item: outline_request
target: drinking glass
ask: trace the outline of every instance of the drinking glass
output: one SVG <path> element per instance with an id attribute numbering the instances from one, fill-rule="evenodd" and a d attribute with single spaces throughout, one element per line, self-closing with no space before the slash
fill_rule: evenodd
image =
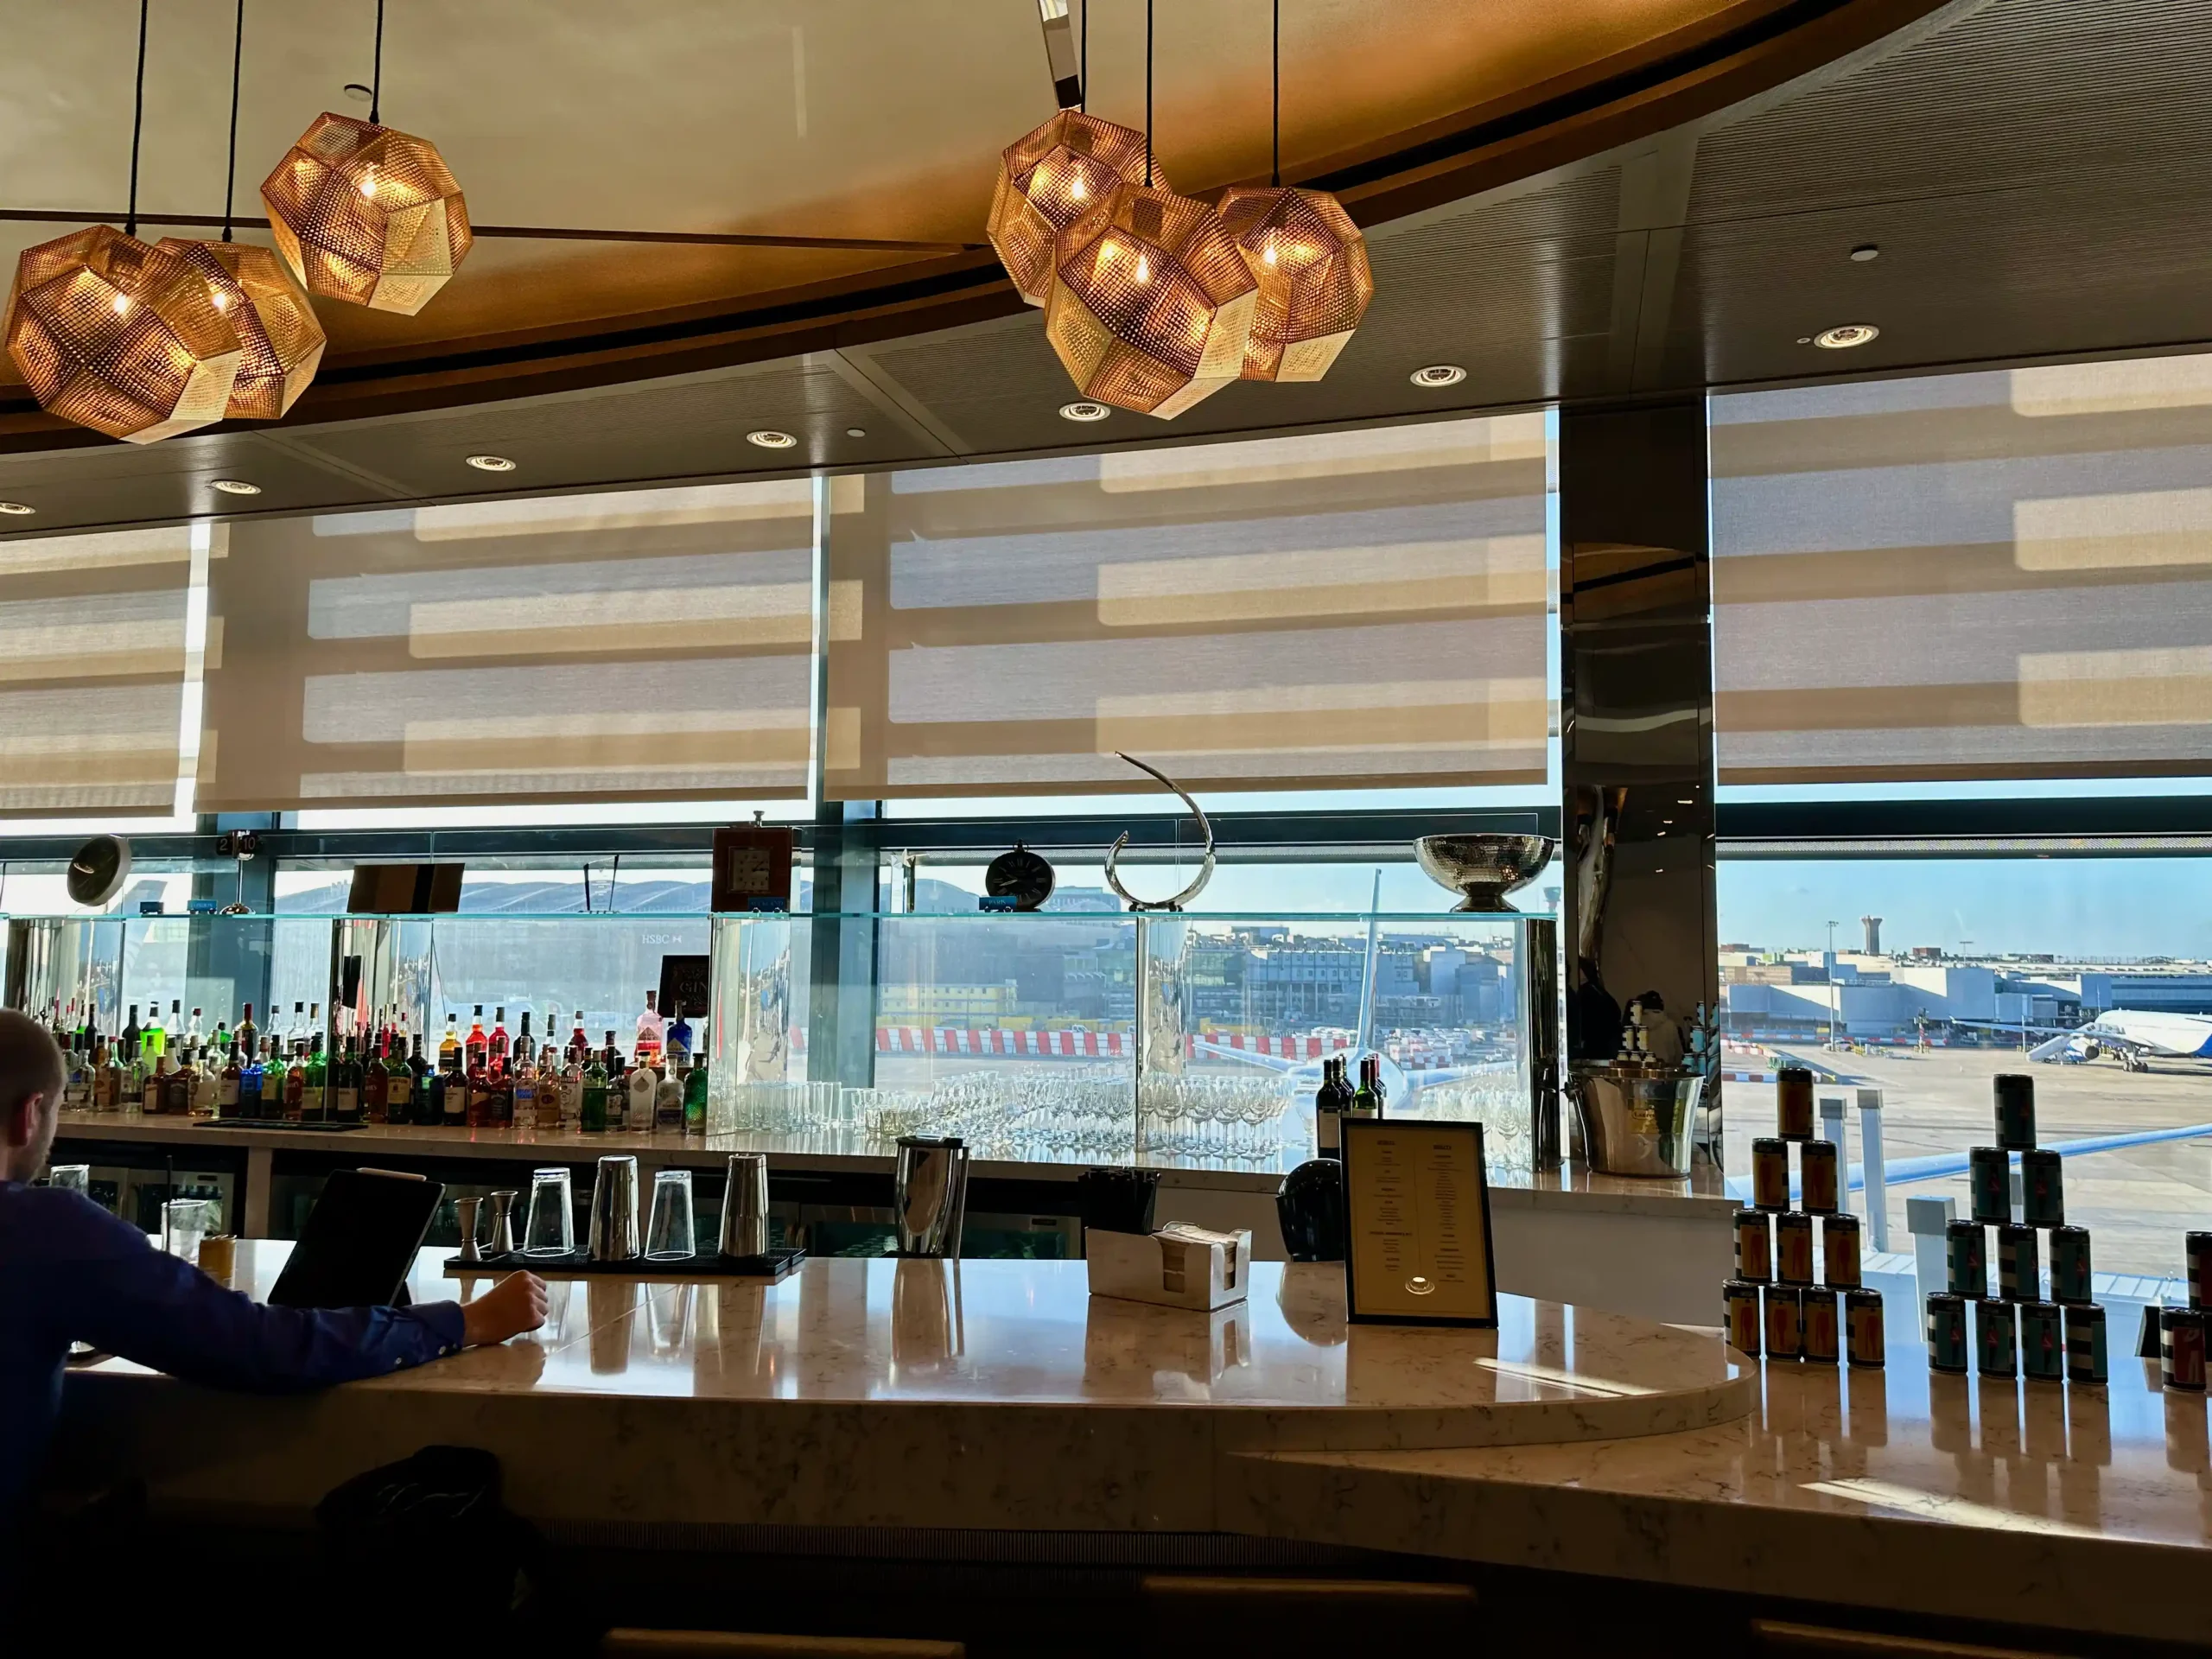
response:
<path id="1" fill-rule="evenodd" d="M 168 1200 L 162 1205 L 163 1249 L 188 1262 L 195 1262 L 200 1242 L 215 1226 L 217 1205 L 213 1200 L 200 1198 Z"/>
<path id="2" fill-rule="evenodd" d="M 90 1165 L 86 1164 L 51 1165 L 48 1175 L 48 1185 L 54 1188 L 84 1194 L 88 1194 Z"/>
<path id="3" fill-rule="evenodd" d="M 535 1257 L 568 1256 L 575 1250 L 570 1170 L 563 1166 L 534 1169 L 525 1228 L 524 1255 Z"/>
<path id="4" fill-rule="evenodd" d="M 649 1222 L 645 1255 L 647 1261 L 674 1261 L 692 1259 L 696 1253 L 693 1219 L 692 1176 L 690 1169 L 664 1169 L 657 1173 Z"/>

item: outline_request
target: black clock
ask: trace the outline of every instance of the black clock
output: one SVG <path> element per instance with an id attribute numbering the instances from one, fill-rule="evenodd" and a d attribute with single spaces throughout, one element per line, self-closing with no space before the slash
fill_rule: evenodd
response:
<path id="1" fill-rule="evenodd" d="M 1021 911 L 1039 910 L 1050 898 L 1055 887 L 1055 873 L 1049 861 L 1019 842 L 1014 849 L 997 856 L 987 868 L 984 878 L 986 893 L 994 899 L 1012 902 L 1012 908 Z"/>

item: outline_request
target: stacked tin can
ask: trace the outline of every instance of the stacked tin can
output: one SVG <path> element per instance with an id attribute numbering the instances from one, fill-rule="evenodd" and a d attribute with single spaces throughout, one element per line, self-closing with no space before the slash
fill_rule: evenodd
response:
<path id="1" fill-rule="evenodd" d="M 2139 1349 L 2144 1357 L 2159 1359 L 2161 1386 L 2166 1389 L 2196 1393 L 2206 1390 L 2208 1332 L 2212 1331 L 2212 1232 L 2192 1231 L 2185 1235 L 2186 1306 L 2182 1307 L 2145 1306 L 2145 1326 Z"/>
<path id="2" fill-rule="evenodd" d="M 1752 1204 L 1736 1216 L 1736 1274 L 1723 1288 L 1730 1343 L 1745 1356 L 1832 1364 L 1846 1356 L 1854 1366 L 1881 1366 L 1885 1361 L 1881 1297 L 1860 1283 L 1859 1221 L 1840 1207 L 1841 1173 L 1836 1145 L 1815 1138 L 1812 1073 L 1803 1067 L 1783 1066 L 1777 1071 L 1778 1135 L 1752 1142 Z M 1796 1147 L 1800 1208 L 1791 1205 L 1790 1147 Z"/>
<path id="3" fill-rule="evenodd" d="M 1961 1374 L 1972 1365 L 1984 1376 L 2102 1385 L 2108 1375 L 2104 1311 L 2093 1299 L 2089 1232 L 2065 1224 L 2061 1157 L 2037 1147 L 2033 1078 L 2023 1074 L 1999 1074 L 1993 1080 L 1997 1145 L 1970 1150 L 1971 1218 L 1949 1222 L 1946 1233 L 1947 1289 L 1926 1297 L 1927 1344 L 1932 1370 Z M 2012 1157 L 2021 1156 L 2023 1198 L 2016 1217 L 2012 1193 Z M 2040 1239 L 2050 1234 L 2050 1295 L 2044 1297 Z M 1991 1227 L 1996 1242 L 1993 1294 L 1987 1245 Z"/>

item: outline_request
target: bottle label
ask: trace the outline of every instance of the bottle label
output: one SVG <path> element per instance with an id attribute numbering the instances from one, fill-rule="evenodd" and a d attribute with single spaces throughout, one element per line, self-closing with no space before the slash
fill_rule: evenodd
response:
<path id="1" fill-rule="evenodd" d="M 360 1104 L 359 1090 L 353 1088 L 341 1087 L 335 1090 L 336 1115 L 341 1121 L 351 1121 L 359 1116 Z"/>
<path id="2" fill-rule="evenodd" d="M 391 1115 L 396 1117 L 409 1106 L 411 1094 L 411 1077 L 405 1073 L 391 1077 L 387 1084 L 386 1096 L 387 1104 Z"/>
<path id="3" fill-rule="evenodd" d="M 1335 1154 L 1340 1150 L 1340 1122 L 1338 1112 L 1325 1109 L 1316 1112 L 1317 1149 L 1323 1154 Z"/>

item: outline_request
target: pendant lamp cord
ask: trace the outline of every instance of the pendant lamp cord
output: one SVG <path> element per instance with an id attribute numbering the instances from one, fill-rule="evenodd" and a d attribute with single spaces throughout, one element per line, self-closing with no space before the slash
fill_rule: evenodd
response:
<path id="1" fill-rule="evenodd" d="M 1089 0 L 1082 0 L 1082 15 L 1079 28 L 1078 51 L 1078 109 L 1087 112 L 1088 86 L 1088 53 L 1087 48 Z"/>
<path id="2" fill-rule="evenodd" d="M 1280 150 L 1281 73 L 1281 48 L 1280 45 L 1281 0 L 1273 0 L 1272 16 L 1273 26 L 1271 56 L 1272 66 L 1271 165 L 1271 185 L 1279 188 L 1281 184 Z"/>
<path id="3" fill-rule="evenodd" d="M 370 120 L 372 125 L 380 125 L 381 54 L 385 17 L 385 0 L 377 0 L 377 4 L 372 87 L 372 104 Z"/>
<path id="4" fill-rule="evenodd" d="M 130 199 L 126 221 L 126 235 L 136 237 L 138 228 L 137 212 L 138 193 L 140 145 L 143 129 L 143 93 L 147 50 L 149 0 L 142 0 L 137 54 L 130 183 Z"/>
<path id="5" fill-rule="evenodd" d="M 1145 140 L 1145 183 L 1147 189 L 1153 187 L 1154 67 L 1154 0 L 1146 0 L 1146 120 Z"/>
<path id="6" fill-rule="evenodd" d="M 233 240 L 233 207 L 237 139 L 240 96 L 244 0 L 237 0 L 234 39 L 232 89 L 226 181 L 225 219 L 221 240 L 228 244 Z"/>

